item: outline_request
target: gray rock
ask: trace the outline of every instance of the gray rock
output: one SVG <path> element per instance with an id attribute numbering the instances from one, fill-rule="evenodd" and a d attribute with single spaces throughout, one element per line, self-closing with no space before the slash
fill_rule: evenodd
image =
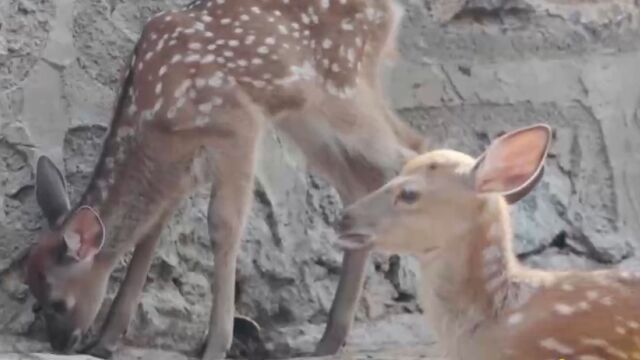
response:
<path id="1" fill-rule="evenodd" d="M 407 9 L 398 44 L 403 59 L 385 75 L 387 94 L 400 115 L 427 136 L 434 147 L 447 146 L 479 155 L 490 140 L 506 130 L 540 121 L 549 123 L 555 128 L 555 139 L 544 179 L 538 188 L 513 209 L 517 252 L 532 266 L 542 268 L 596 268 L 615 265 L 635 269 L 640 262 L 636 254 L 640 196 L 640 83 L 640 39 L 638 1 L 462 0 L 402 0 Z M 21 282 L 20 259 L 44 224 L 33 198 L 33 163 L 39 153 L 48 153 L 67 175 L 72 201 L 77 200 L 88 181 L 109 121 L 124 63 L 146 19 L 155 12 L 189 2 L 185 0 L 102 1 L 0 0 L 0 269 L 0 332 L 42 338 L 42 327 L 31 315 L 30 300 Z M 308 353 L 321 335 L 340 272 L 341 253 L 330 243 L 334 236 L 330 224 L 337 218 L 341 205 L 336 193 L 323 180 L 308 174 L 299 153 L 284 136 L 268 130 L 259 164 L 255 201 L 243 243 L 238 272 L 237 312 L 255 318 L 264 329 L 267 344 L 276 356 Z M 213 263 L 206 226 L 207 193 L 203 190 L 184 200 L 164 232 L 144 292 L 125 342 L 134 346 L 169 349 L 191 354 L 201 347 L 210 305 L 209 281 Z M 368 266 L 364 294 L 357 313 L 356 328 L 348 341 L 350 348 L 383 356 L 374 345 L 411 347 L 430 343 L 428 327 L 418 330 L 417 323 L 423 324 L 416 298 L 418 267 L 410 257 L 376 254 Z M 123 277 L 125 260 L 114 273 L 101 319 L 115 292 L 115 283 Z M 46 344 L 0 351 L 17 353 L 47 352 Z M 167 355 L 144 352 L 148 358 Z"/>

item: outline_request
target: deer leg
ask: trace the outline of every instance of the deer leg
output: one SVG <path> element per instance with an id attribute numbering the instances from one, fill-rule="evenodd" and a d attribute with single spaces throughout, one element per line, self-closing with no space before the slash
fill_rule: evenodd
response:
<path id="1" fill-rule="evenodd" d="M 235 290 L 236 263 L 240 242 L 252 201 L 252 192 L 254 184 L 255 148 L 256 136 L 249 139 L 243 139 L 243 143 L 228 148 L 224 155 L 216 158 L 216 180 L 213 186 L 208 215 L 209 229 L 214 255 L 214 270 L 212 286 L 213 300 L 207 344 L 203 357 L 206 360 L 214 360 L 223 359 L 232 342 L 235 307 L 234 295 Z"/>
<path id="2" fill-rule="evenodd" d="M 156 223 L 136 247 L 128 267 L 126 275 L 110 308 L 104 325 L 96 342 L 92 344 L 82 352 L 101 358 L 109 358 L 116 349 L 119 342 L 128 327 L 133 314 L 139 302 L 139 297 L 142 292 L 160 235 L 168 216 L 165 213 Z"/>
<path id="3" fill-rule="evenodd" d="M 370 250 L 345 252 L 343 259 L 342 272 L 334 300 L 329 315 L 329 319 L 323 336 L 317 346 L 314 355 L 319 356 L 331 355 L 337 352 L 343 345 L 352 326 L 356 309 L 362 290 L 367 262 L 369 257 Z"/>
<path id="4" fill-rule="evenodd" d="M 322 157 L 311 158 L 312 162 L 338 191 L 345 205 L 353 202 L 381 186 L 398 172 L 408 159 L 416 155 L 416 151 L 422 146 L 421 136 L 411 130 L 409 126 L 401 122 L 385 104 L 383 96 L 378 92 L 366 88 L 354 100 L 322 107 L 312 119 L 322 118 L 326 119 L 325 125 L 305 123 L 290 127 L 287 131 L 308 155 L 322 154 Z M 315 355 L 328 355 L 336 353 L 343 345 L 353 323 L 354 317 L 363 286 L 370 250 L 349 251 L 344 254 L 341 275 L 324 333 L 315 350 Z M 316 134 L 325 134 L 324 139 Z"/>

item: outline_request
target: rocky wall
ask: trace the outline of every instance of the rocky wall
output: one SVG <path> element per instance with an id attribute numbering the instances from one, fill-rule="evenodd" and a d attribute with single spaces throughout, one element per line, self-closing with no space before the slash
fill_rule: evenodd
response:
<path id="1" fill-rule="evenodd" d="M 407 11 L 398 41 L 401 58 L 385 78 L 388 97 L 400 116 L 424 133 L 434 146 L 446 146 L 479 154 L 492 138 L 504 131 L 536 122 L 549 122 L 556 131 L 548 168 L 540 187 L 515 208 L 517 250 L 522 259 L 534 266 L 550 268 L 590 268 L 614 265 L 635 267 L 640 205 L 640 55 L 639 4 L 637 0 L 403 0 Z M 41 152 L 49 155 L 64 170 L 74 202 L 87 183 L 109 121 L 121 68 L 145 21 L 152 13 L 186 3 L 178 0 L 4 0 L 0 2 L 0 313 L 0 328 L 3 333 L 43 335 L 30 312 L 31 301 L 20 281 L 17 261 L 34 239 L 34 234 L 45 225 L 33 196 L 34 161 Z M 341 253 L 330 244 L 334 234 L 329 226 L 341 207 L 338 196 L 320 179 L 306 173 L 303 160 L 286 138 L 270 130 L 265 137 L 252 214 L 243 243 L 238 273 L 238 311 L 257 320 L 264 327 L 271 351 L 282 356 L 309 351 L 320 336 L 338 279 Z M 213 266 L 206 226 L 207 193 L 199 193 L 185 200 L 164 232 L 141 302 L 126 339 L 129 344 L 193 352 L 200 346 L 207 323 L 210 298 L 208 281 Z M 416 300 L 417 265 L 410 257 L 376 254 L 370 266 L 350 345 L 373 348 L 397 343 L 408 345 L 424 342 L 429 332 L 422 325 Z M 114 282 L 124 277 L 123 266 L 114 273 Z"/>

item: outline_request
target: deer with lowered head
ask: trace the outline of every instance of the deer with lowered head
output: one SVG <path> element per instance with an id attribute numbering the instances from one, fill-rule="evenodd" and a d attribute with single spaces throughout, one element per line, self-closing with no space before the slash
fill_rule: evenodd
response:
<path id="1" fill-rule="evenodd" d="M 96 341 L 83 351 L 102 357 L 110 357 L 127 327 L 143 288 L 160 232 L 180 201 L 202 185 L 211 187 L 208 223 L 214 258 L 212 286 L 213 297 L 204 360 L 223 359 L 232 341 L 234 322 L 234 286 L 239 245 L 251 203 L 259 140 L 267 120 L 296 142 L 313 170 L 331 182 L 346 205 L 381 186 L 398 172 L 407 159 L 423 151 L 422 137 L 395 116 L 385 101 L 379 78 L 382 63 L 394 56 L 395 38 L 402 11 L 390 0 L 201 0 L 183 9 L 161 13 L 148 21 L 133 51 L 102 151 L 89 184 L 78 203 L 70 207 L 63 175 L 48 157 L 38 159 L 35 195 L 50 225 L 32 249 L 27 261 L 26 281 L 45 320 L 50 343 L 56 351 L 72 352 L 93 322 L 102 303 L 110 273 L 127 252 L 134 250 L 129 267 Z M 335 353 L 343 344 L 352 323 L 363 281 L 368 249 L 345 252 L 343 268 L 326 329 L 315 351 L 318 355 Z"/>
<path id="2" fill-rule="evenodd" d="M 398 176 L 379 189 L 348 207 L 338 225 L 343 246 L 353 249 L 377 247 L 388 251 L 416 255 L 421 265 L 421 299 L 427 319 L 434 328 L 448 360 L 556 360 L 560 359 L 585 360 L 640 359 L 640 276 L 617 270 L 579 271 L 548 271 L 531 269 L 519 263 L 512 250 L 512 231 L 508 205 L 516 202 L 532 190 L 542 176 L 543 166 L 551 141 L 552 131 L 547 125 L 534 125 L 505 134 L 494 141 L 478 159 L 453 150 L 437 150 L 425 153 L 409 161 Z"/>

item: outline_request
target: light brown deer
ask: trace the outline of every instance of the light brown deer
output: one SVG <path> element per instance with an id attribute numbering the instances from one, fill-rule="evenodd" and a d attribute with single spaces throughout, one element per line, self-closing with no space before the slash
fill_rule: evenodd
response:
<path id="1" fill-rule="evenodd" d="M 401 12 L 392 0 L 214 0 L 197 2 L 185 9 L 158 14 L 145 25 L 130 62 L 105 143 L 90 183 L 78 204 L 70 208 L 62 175 L 46 156 L 37 161 L 37 199 L 51 225 L 29 254 L 26 281 L 44 313 L 51 345 L 58 351 L 72 351 L 90 326 L 103 300 L 109 275 L 123 255 L 134 248 L 133 258 L 97 342 L 86 351 L 105 358 L 114 351 L 134 312 L 152 259 L 159 233 L 181 199 L 198 187 L 210 185 L 209 228 L 215 261 L 212 290 L 214 296 L 204 359 L 222 359 L 232 340 L 236 259 L 251 200 L 258 143 L 266 118 L 292 138 L 306 156 L 312 169 L 330 181 L 346 205 L 380 186 L 397 173 L 408 158 L 422 151 L 422 138 L 393 114 L 383 96 L 379 76 L 383 60 L 394 54 L 395 38 Z M 342 346 L 352 323 L 354 311 L 361 290 L 368 251 L 345 252 L 343 270 L 324 336 L 317 347 L 316 354 L 332 354 Z"/>
<path id="2" fill-rule="evenodd" d="M 422 273 L 421 296 L 426 316 L 436 331 L 448 359 L 455 360 L 553 360 L 563 359 L 581 360 L 640 359 L 640 276 L 616 270 L 552 272 L 527 268 L 518 262 L 512 250 L 512 233 L 508 206 L 527 194 L 540 178 L 552 135 L 551 129 L 545 125 L 536 125 L 505 134 L 493 142 L 485 153 L 477 159 L 453 150 L 438 150 L 423 154 L 407 163 L 400 175 L 381 188 L 348 207 L 338 226 L 342 232 L 341 241 L 345 247 L 358 249 L 376 247 L 394 252 L 413 254 L 420 260 Z"/>

